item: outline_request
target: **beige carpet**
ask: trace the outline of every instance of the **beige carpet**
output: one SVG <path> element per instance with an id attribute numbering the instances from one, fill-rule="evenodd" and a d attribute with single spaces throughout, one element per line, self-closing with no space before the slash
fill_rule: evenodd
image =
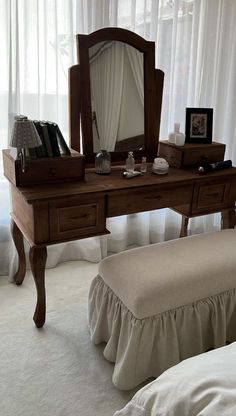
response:
<path id="1" fill-rule="evenodd" d="M 79 261 L 65 263 L 54 269 L 47 269 L 46 274 L 47 300 L 47 314 L 45 326 L 40 330 L 35 327 L 32 318 L 35 306 L 36 293 L 32 275 L 28 271 L 23 285 L 18 287 L 11 283 L 5 278 L 0 276 L 0 416 L 112 416 L 115 411 L 123 407 L 126 402 L 133 396 L 134 392 L 121 392 L 114 387 L 111 381 L 113 365 L 105 360 L 102 354 L 102 347 L 91 345 L 87 323 L 87 299 L 90 282 L 97 272 L 98 264 Z"/>

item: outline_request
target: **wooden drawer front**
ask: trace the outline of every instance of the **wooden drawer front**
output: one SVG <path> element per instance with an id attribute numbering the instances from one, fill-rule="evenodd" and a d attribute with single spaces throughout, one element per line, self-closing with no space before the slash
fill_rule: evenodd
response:
<path id="1" fill-rule="evenodd" d="M 198 166 L 202 163 L 206 163 L 206 162 L 210 163 L 224 160 L 225 146 L 224 144 L 214 147 L 207 147 L 203 149 L 198 149 L 194 151 L 192 151 L 184 152 L 183 159 L 183 166 Z"/>
<path id="2" fill-rule="evenodd" d="M 192 213 L 204 212 L 208 212 L 227 207 L 229 202 L 230 184 L 228 183 L 218 183 L 216 184 L 210 184 L 196 185 L 194 189 L 194 193 L 192 209 Z"/>
<path id="3" fill-rule="evenodd" d="M 210 144 L 193 144 L 187 143 L 183 146 L 177 148 L 174 144 L 170 143 L 166 140 L 159 142 L 159 156 L 164 158 L 168 161 L 170 166 L 176 167 L 178 168 L 192 166 L 200 166 L 202 163 L 207 162 L 209 163 L 224 160 L 225 148 L 225 144 L 214 142 Z"/>
<path id="4" fill-rule="evenodd" d="M 71 230 L 97 226 L 96 225 L 97 217 L 97 211 L 98 207 L 96 203 L 92 204 L 87 204 L 80 206 L 60 208 L 58 209 L 59 219 L 60 231 L 63 232 Z"/>
<path id="5" fill-rule="evenodd" d="M 84 196 L 60 200 L 50 203 L 50 233 L 51 241 L 74 238 L 83 238 L 97 233 L 99 234 L 105 232 L 105 212 L 104 195 L 97 195 L 97 198 L 89 196 Z"/>
<path id="6" fill-rule="evenodd" d="M 185 185 L 187 186 L 178 187 L 177 191 L 174 187 L 171 187 L 163 190 L 159 187 L 151 187 L 148 189 L 143 188 L 129 189 L 121 191 L 112 192 L 112 193 L 108 195 L 107 217 L 111 217 L 121 215 L 157 209 L 165 207 L 170 207 L 179 204 L 183 204 L 190 203 L 192 198 L 192 185 Z"/>

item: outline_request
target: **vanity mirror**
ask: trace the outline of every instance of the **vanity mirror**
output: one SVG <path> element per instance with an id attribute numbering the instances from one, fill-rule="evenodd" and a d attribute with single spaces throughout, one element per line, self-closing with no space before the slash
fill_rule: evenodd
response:
<path id="1" fill-rule="evenodd" d="M 136 161 L 141 160 L 141 156 L 146 156 L 148 161 L 152 161 L 157 156 L 164 74 L 161 70 L 155 69 L 155 43 L 147 41 L 138 35 L 125 29 L 115 28 L 104 28 L 87 35 L 77 35 L 78 64 L 69 69 L 69 115 L 71 148 L 80 151 L 80 121 L 82 129 L 82 151 L 85 156 L 87 166 L 94 164 L 96 152 L 102 149 L 110 151 L 112 164 L 124 163 L 128 151 L 132 150 Z"/>

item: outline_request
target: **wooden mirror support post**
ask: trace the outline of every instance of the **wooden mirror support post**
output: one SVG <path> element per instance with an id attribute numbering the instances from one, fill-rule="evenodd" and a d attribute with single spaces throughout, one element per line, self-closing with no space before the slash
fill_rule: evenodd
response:
<path id="1" fill-rule="evenodd" d="M 143 54 L 144 105 L 144 138 L 145 142 L 144 149 L 134 151 L 134 156 L 136 160 L 141 160 L 141 156 L 146 156 L 148 161 L 152 161 L 157 156 L 159 137 L 164 74 L 161 70 L 155 68 L 155 42 L 147 41 L 139 35 L 125 29 L 115 28 L 104 28 L 87 35 L 77 35 L 78 64 L 69 69 L 69 113 L 70 135 L 70 147 L 80 152 L 80 122 L 81 120 L 83 153 L 85 156 L 85 162 L 88 167 L 94 165 L 95 155 L 93 147 L 92 114 L 90 76 L 89 59 L 89 48 L 101 42 L 110 41 L 118 41 L 131 46 Z M 112 154 L 112 164 L 122 164 L 127 156 L 127 151 L 114 151 Z"/>
<path id="2" fill-rule="evenodd" d="M 81 103 L 80 80 L 80 65 L 77 64 L 69 68 L 69 77 L 68 94 L 69 100 L 68 104 L 69 118 L 69 127 L 70 147 L 79 152 L 80 152 L 80 121 Z"/>

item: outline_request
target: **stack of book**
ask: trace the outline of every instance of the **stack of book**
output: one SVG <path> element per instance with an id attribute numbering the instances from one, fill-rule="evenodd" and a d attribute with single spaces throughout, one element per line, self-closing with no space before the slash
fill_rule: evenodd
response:
<path id="1" fill-rule="evenodd" d="M 62 155 L 71 155 L 70 150 L 57 124 L 53 122 L 47 121 L 41 121 L 35 120 L 34 123 L 36 129 L 38 133 L 42 143 L 42 145 L 36 148 L 28 149 L 29 154 L 28 156 L 32 159 L 40 158 L 45 157 L 59 157 Z"/>

